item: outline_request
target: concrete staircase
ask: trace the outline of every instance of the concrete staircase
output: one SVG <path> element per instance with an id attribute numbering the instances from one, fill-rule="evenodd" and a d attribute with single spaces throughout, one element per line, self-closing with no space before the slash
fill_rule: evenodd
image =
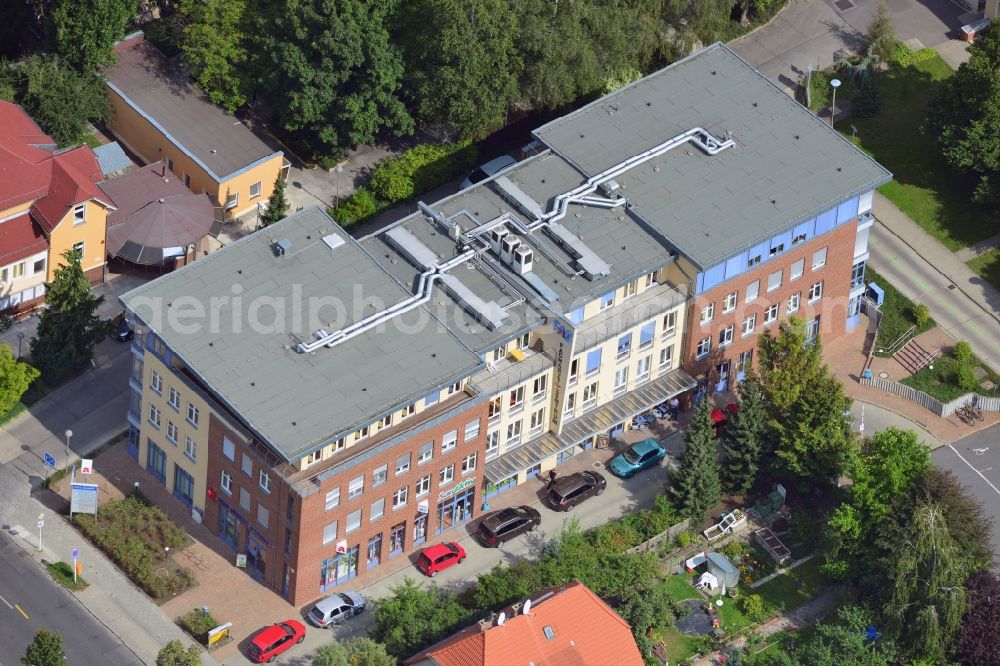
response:
<path id="1" fill-rule="evenodd" d="M 907 376 L 915 373 L 930 363 L 936 358 L 940 356 L 942 352 L 941 347 L 933 350 L 928 350 L 921 346 L 919 342 L 914 338 L 901 348 L 893 357 L 903 368 L 906 372 Z"/>

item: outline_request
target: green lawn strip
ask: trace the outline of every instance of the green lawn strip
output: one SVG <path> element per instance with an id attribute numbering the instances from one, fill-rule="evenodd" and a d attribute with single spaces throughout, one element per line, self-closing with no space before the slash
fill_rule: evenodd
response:
<path id="1" fill-rule="evenodd" d="M 671 599 L 675 601 L 682 601 L 688 599 L 696 599 L 701 598 L 700 593 L 693 588 L 694 576 L 686 574 L 675 574 L 670 576 L 667 580 L 658 585 L 665 587 Z"/>
<path id="2" fill-rule="evenodd" d="M 909 299 L 903 295 L 890 283 L 873 269 L 870 265 L 866 267 L 866 282 L 876 282 L 884 291 L 884 300 L 880 309 L 883 315 L 875 343 L 876 355 L 883 355 L 877 349 L 887 347 L 893 343 L 912 326 L 916 324 L 914 313 L 915 304 Z M 916 330 L 915 335 L 935 327 L 936 323 L 932 320 Z"/>
<path id="3" fill-rule="evenodd" d="M 942 402 L 949 402 L 971 391 L 958 385 L 958 378 L 957 374 L 960 363 L 951 356 L 942 356 L 932 362 L 933 368 L 927 367 L 923 368 L 916 373 L 903 379 L 901 383 L 924 392 Z M 976 358 L 973 363 L 975 367 L 979 367 L 986 373 L 983 379 L 989 379 L 994 385 L 993 390 L 986 390 L 981 387 L 977 392 L 983 395 L 992 396 L 1000 395 L 1000 376 Z"/>
<path id="4" fill-rule="evenodd" d="M 827 585 L 827 579 L 819 570 L 820 563 L 819 558 L 814 558 L 754 589 L 744 591 L 744 593 L 758 594 L 762 597 L 769 608 L 779 611 L 791 610 L 800 606 L 823 591 Z"/>
<path id="5" fill-rule="evenodd" d="M 967 263 L 970 269 L 986 280 L 995 288 L 1000 289 L 1000 249 L 994 249 L 973 259 Z"/>
<path id="6" fill-rule="evenodd" d="M 953 251 L 986 238 L 996 232 L 996 208 L 973 203 L 970 197 L 977 181 L 974 176 L 956 171 L 945 162 L 935 138 L 922 132 L 927 105 L 943 81 L 955 72 L 939 57 L 935 57 L 907 68 L 894 67 L 876 76 L 875 80 L 882 97 L 882 112 L 874 118 L 849 118 L 837 123 L 837 129 L 849 137 L 857 129 L 856 142 L 868 153 L 894 173 L 894 180 L 880 188 L 881 192 L 918 224 Z"/>
<path id="7" fill-rule="evenodd" d="M 671 626 L 663 630 L 663 641 L 666 651 L 668 663 L 672 664 L 676 664 L 698 652 L 703 642 L 700 637 L 686 635 L 675 627 Z"/>
<path id="8" fill-rule="evenodd" d="M 46 568 L 55 581 L 70 590 L 75 591 L 79 591 L 86 588 L 88 584 L 83 578 L 79 576 L 74 580 L 72 565 L 65 562 L 60 561 L 53 563 L 47 563 Z"/>

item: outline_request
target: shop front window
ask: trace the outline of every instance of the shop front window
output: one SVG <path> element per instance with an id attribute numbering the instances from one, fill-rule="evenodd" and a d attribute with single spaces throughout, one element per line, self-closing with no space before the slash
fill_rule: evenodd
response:
<path id="1" fill-rule="evenodd" d="M 382 542 L 382 533 L 380 533 L 370 539 L 368 543 L 366 562 L 366 569 L 370 569 L 373 568 L 379 564 L 381 560 Z"/>
<path id="2" fill-rule="evenodd" d="M 323 561 L 321 567 L 320 592 L 324 591 L 347 581 L 358 575 L 358 566 L 360 546 L 355 546 L 350 548 L 344 553 Z"/>
<path id="3" fill-rule="evenodd" d="M 436 532 L 438 534 L 472 518 L 475 488 L 471 488 L 442 502 L 438 506 L 438 526 Z"/>
<path id="4" fill-rule="evenodd" d="M 413 539 L 413 545 L 416 546 L 425 542 L 426 538 L 427 525 L 428 517 L 426 513 L 420 515 L 414 520 Z"/>
<path id="5" fill-rule="evenodd" d="M 392 527 L 390 533 L 389 556 L 391 557 L 400 553 L 403 551 L 405 544 L 405 535 L 406 525 L 405 521 Z"/>

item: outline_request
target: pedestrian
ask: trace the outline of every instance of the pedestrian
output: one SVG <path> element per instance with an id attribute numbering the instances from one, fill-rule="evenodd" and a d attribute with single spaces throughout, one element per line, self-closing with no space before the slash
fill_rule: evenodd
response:
<path id="1" fill-rule="evenodd" d="M 551 486 L 554 482 L 556 478 L 557 474 L 556 469 L 552 469 L 548 472 L 549 484 L 547 485 Z"/>
<path id="2" fill-rule="evenodd" d="M 677 397 L 673 397 L 669 402 L 669 411 L 671 420 L 677 421 L 680 409 L 680 405 L 679 401 Z"/>

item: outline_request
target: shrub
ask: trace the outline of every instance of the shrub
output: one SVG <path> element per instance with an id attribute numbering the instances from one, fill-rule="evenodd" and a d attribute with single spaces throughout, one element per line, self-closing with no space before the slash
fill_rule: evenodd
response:
<path id="1" fill-rule="evenodd" d="M 970 364 L 973 359 L 973 354 L 970 343 L 964 341 L 958 341 L 955 345 L 951 355 L 962 364 Z"/>
<path id="2" fill-rule="evenodd" d="M 919 304 L 914 307 L 913 313 L 914 319 L 919 329 L 923 328 L 930 323 L 931 319 L 929 307 L 925 304 Z"/>
<path id="3" fill-rule="evenodd" d="M 686 530 L 679 532 L 676 536 L 676 540 L 678 548 L 686 548 L 692 541 L 692 536 L 690 532 Z"/>
<path id="4" fill-rule="evenodd" d="M 209 631 L 219 625 L 215 618 L 210 613 L 200 609 L 193 609 L 180 618 L 180 626 L 197 640 L 203 644 L 207 644 L 207 635 Z"/>
<path id="5" fill-rule="evenodd" d="M 739 603 L 743 613 L 754 621 L 759 622 L 765 618 L 767 610 L 763 598 L 758 594 L 753 594 L 742 598 Z"/>
<path id="6" fill-rule="evenodd" d="M 412 148 L 397 156 L 390 157 L 380 162 L 373 172 L 369 185 L 377 197 L 391 203 L 401 201 L 439 186 L 470 168 L 477 158 L 476 147 L 466 144 L 422 144 Z"/>
<path id="7" fill-rule="evenodd" d="M 337 208 L 328 209 L 328 213 L 339 223 L 343 226 L 349 226 L 365 219 L 374 214 L 378 208 L 376 200 L 370 191 L 362 187 L 353 194 L 343 200 Z"/>
<path id="8" fill-rule="evenodd" d="M 874 117 L 880 113 L 882 100 L 881 95 L 873 81 L 867 78 L 861 85 L 858 101 L 855 108 L 855 112 L 858 117 L 865 118 Z"/>
<path id="9" fill-rule="evenodd" d="M 888 59 L 891 64 L 902 68 L 910 66 L 914 63 L 914 53 L 904 42 L 896 42 L 892 50 Z"/>
<path id="10" fill-rule="evenodd" d="M 956 369 L 956 382 L 959 387 L 966 391 L 975 391 L 979 386 L 979 380 L 972 366 L 968 364 L 959 364 Z"/>

